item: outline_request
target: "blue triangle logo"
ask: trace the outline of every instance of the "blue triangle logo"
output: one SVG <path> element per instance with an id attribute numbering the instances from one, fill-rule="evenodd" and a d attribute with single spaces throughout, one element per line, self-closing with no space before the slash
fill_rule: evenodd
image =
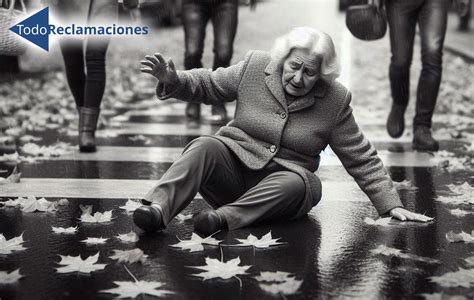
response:
<path id="1" fill-rule="evenodd" d="M 47 7 L 17 24 L 11 27 L 10 30 L 15 33 L 34 44 L 38 46 L 46 51 L 49 51 L 49 36 L 50 32 L 49 21 L 49 8 Z"/>

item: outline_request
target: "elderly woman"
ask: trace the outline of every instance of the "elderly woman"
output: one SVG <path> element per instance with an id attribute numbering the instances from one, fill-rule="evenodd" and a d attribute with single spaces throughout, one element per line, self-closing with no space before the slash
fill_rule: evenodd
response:
<path id="1" fill-rule="evenodd" d="M 272 52 L 252 51 L 247 54 L 244 60 L 235 65 L 213 71 L 205 69 L 176 72 L 172 61 L 165 61 L 161 55 L 146 56 L 141 71 L 152 75 L 158 79 L 157 94 L 159 99 L 177 98 L 185 101 L 209 104 L 237 101 L 235 118 L 214 135 L 197 138 L 186 146 L 180 158 L 175 161 L 156 186 L 143 199 L 152 204 L 136 210 L 133 217 L 136 225 L 147 231 L 163 230 L 174 216 L 186 207 L 199 191 L 203 197 L 214 209 L 202 211 L 193 217 L 195 230 L 205 234 L 210 234 L 222 228 L 235 229 L 262 221 L 285 220 L 298 218 L 307 214 L 321 199 L 321 182 L 314 172 L 318 169 L 320 152 L 330 145 L 346 169 L 366 194 L 380 214 L 388 214 L 402 221 L 408 220 L 426 222 L 433 219 L 405 209 L 375 149 L 362 133 L 354 119 L 350 105 L 351 93 L 334 79 L 339 75 L 339 68 L 332 39 L 326 34 L 310 28 L 297 28 L 277 40 Z"/>

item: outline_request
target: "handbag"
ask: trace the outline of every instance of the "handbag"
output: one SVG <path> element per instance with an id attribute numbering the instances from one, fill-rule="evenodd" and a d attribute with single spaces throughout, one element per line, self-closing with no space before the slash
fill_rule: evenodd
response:
<path id="1" fill-rule="evenodd" d="M 26 45 L 20 36 L 10 31 L 9 28 L 13 26 L 22 18 L 26 16 L 26 9 L 23 0 L 19 0 L 21 4 L 22 10 L 19 10 L 14 8 L 16 0 L 12 0 L 8 1 L 5 1 L 10 3 L 9 8 L 0 7 L 0 55 L 18 56 L 22 54 L 26 51 Z"/>
<path id="2" fill-rule="evenodd" d="M 369 4 L 349 6 L 346 13 L 346 25 L 350 32 L 357 38 L 367 41 L 377 40 L 383 38 L 387 30 L 387 19 L 385 10 L 382 5 L 378 6 L 374 4 L 374 0 L 369 0 Z"/>

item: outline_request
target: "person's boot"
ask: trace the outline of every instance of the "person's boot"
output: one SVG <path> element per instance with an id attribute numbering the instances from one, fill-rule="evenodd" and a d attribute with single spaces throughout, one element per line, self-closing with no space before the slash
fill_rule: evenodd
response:
<path id="1" fill-rule="evenodd" d="M 212 123 L 218 125 L 225 125 L 225 124 L 227 120 L 227 112 L 226 108 L 224 104 L 218 104 L 216 105 L 212 105 L 211 112 L 212 116 L 211 117 Z"/>
<path id="2" fill-rule="evenodd" d="M 432 136 L 432 134 L 430 128 L 426 126 L 416 126 L 414 129 L 413 145 L 413 149 L 419 151 L 438 151 L 439 149 L 439 144 Z"/>
<path id="3" fill-rule="evenodd" d="M 399 138 L 403 134 L 405 126 L 404 119 L 404 115 L 406 108 L 406 106 L 393 103 L 391 109 L 390 113 L 388 117 L 386 127 L 389 134 L 392 138 Z"/>
<path id="4" fill-rule="evenodd" d="M 194 231 L 204 234 L 206 237 L 216 232 L 221 229 L 227 226 L 226 225 L 225 219 L 221 218 L 221 216 L 214 210 L 210 209 L 206 209 L 193 216 Z"/>
<path id="5" fill-rule="evenodd" d="M 95 133 L 100 110 L 99 108 L 89 107 L 79 107 L 79 146 L 80 152 L 95 152 L 96 148 Z"/>
<path id="6" fill-rule="evenodd" d="M 136 225 L 143 230 L 147 232 L 153 232 L 164 229 L 163 220 L 161 212 L 159 208 L 154 205 L 148 206 L 143 206 L 136 209 L 133 214 L 133 220 Z"/>
<path id="7" fill-rule="evenodd" d="M 198 121 L 200 118 L 201 111 L 201 107 L 199 103 L 188 103 L 186 107 L 186 112 L 185 110 L 186 117 L 190 120 L 194 121 Z"/>

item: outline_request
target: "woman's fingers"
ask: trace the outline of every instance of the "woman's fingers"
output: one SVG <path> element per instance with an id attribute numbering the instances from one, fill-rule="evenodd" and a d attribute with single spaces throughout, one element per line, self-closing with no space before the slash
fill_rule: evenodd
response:
<path id="1" fill-rule="evenodd" d="M 407 219 L 403 214 L 395 210 L 394 210 L 390 212 L 391 216 L 396 218 L 397 219 L 402 221 L 406 221 Z"/>
<path id="2" fill-rule="evenodd" d="M 144 73 L 152 74 L 153 76 L 153 70 L 148 68 L 140 68 L 140 71 Z"/>
<path id="3" fill-rule="evenodd" d="M 168 61 L 168 64 L 171 71 L 176 72 L 176 69 L 174 63 L 170 58 Z"/>
<path id="4" fill-rule="evenodd" d="M 159 53 L 155 53 L 154 56 L 160 63 L 165 64 L 166 64 L 166 62 L 162 55 Z"/>
<path id="5" fill-rule="evenodd" d="M 433 220 L 433 218 L 420 214 L 412 212 L 408 210 L 401 208 L 394 208 L 391 212 L 390 210 L 390 215 L 401 221 L 407 221 L 424 222 L 428 222 Z"/>
<path id="6" fill-rule="evenodd" d="M 160 63 L 160 61 L 154 56 L 150 55 L 146 55 L 145 58 L 149 61 L 155 65 L 161 64 Z"/>

